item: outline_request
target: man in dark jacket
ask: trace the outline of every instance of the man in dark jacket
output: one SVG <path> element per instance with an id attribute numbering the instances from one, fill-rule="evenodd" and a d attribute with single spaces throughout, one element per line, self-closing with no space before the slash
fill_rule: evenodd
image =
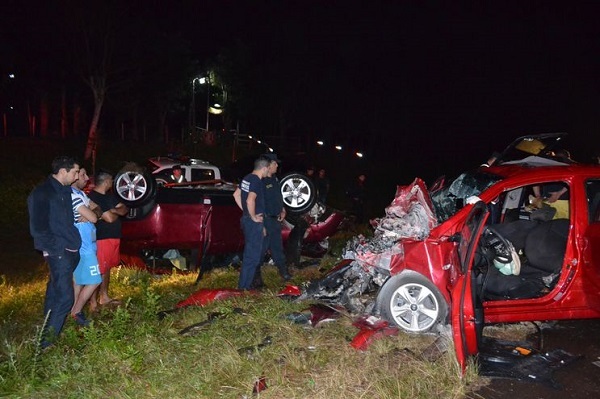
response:
<path id="1" fill-rule="evenodd" d="M 73 158 L 65 156 L 59 156 L 52 163 L 52 174 L 32 191 L 27 200 L 30 219 L 30 232 L 34 240 L 34 245 L 37 250 L 41 251 L 48 265 L 50 274 L 45 297 L 44 308 L 44 313 L 47 318 L 44 328 L 41 345 L 43 349 L 50 346 L 62 330 L 66 317 L 70 312 L 74 302 L 73 273 L 79 261 L 79 249 L 81 245 L 81 237 L 74 223 L 71 195 L 71 184 L 78 179 L 80 167 Z"/>

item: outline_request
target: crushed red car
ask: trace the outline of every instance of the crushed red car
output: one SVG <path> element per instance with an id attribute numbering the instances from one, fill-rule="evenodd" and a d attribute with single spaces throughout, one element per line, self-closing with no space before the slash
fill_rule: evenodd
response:
<path id="1" fill-rule="evenodd" d="M 569 159 L 557 157 L 553 148 L 561 142 L 564 133 L 520 137 L 511 144 L 491 166 L 477 168 L 447 182 L 441 179 L 428 190 L 423 181 L 416 179 L 411 185 L 400 187 L 383 217 L 372 222 L 375 230 L 372 238 L 356 237 L 347 244 L 343 261 L 322 279 L 310 283 L 299 297 L 344 306 L 354 313 L 375 315 L 408 332 L 418 333 L 441 330 L 449 323 L 452 329 L 459 364 L 464 368 L 468 357 L 478 353 L 484 325 L 490 323 L 571 319 L 600 318 L 600 166 L 579 164 Z"/>

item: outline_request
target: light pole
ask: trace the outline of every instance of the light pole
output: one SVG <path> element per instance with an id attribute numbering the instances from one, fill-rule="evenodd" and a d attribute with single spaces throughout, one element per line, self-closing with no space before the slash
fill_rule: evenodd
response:
<path id="1" fill-rule="evenodd" d="M 210 104 L 210 90 L 211 86 L 210 82 L 210 78 L 208 75 L 207 77 L 203 77 L 199 79 L 200 84 L 207 84 L 207 90 L 206 111 L 206 119 L 205 130 L 208 134 L 209 126 Z"/>

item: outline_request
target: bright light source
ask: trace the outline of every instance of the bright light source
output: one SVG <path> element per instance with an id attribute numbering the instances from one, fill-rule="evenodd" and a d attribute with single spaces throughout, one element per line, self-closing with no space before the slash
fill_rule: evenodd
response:
<path id="1" fill-rule="evenodd" d="M 262 143 L 261 140 L 256 140 L 258 144 L 261 144 Z"/>
<path id="2" fill-rule="evenodd" d="M 219 108 L 222 106 L 220 104 L 216 103 L 214 105 L 215 108 Z"/>
<path id="3" fill-rule="evenodd" d="M 339 151 L 342 150 L 342 146 L 341 145 L 337 145 L 336 144 L 335 149 Z"/>
<path id="4" fill-rule="evenodd" d="M 320 140 L 318 142 L 317 140 L 317 144 L 320 146 L 323 146 L 324 144 L 324 142 Z"/>
<path id="5" fill-rule="evenodd" d="M 360 158 L 364 157 L 363 156 L 363 153 L 359 152 L 356 152 L 356 156 Z"/>
<path id="6" fill-rule="evenodd" d="M 217 104 L 215 104 L 215 107 L 211 106 L 210 108 L 209 106 L 209 113 L 217 115 L 222 113 L 223 112 L 223 108 L 216 107 Z"/>
<path id="7" fill-rule="evenodd" d="M 273 153 L 274 152 L 273 148 L 269 147 L 268 150 L 269 152 Z"/>
<path id="8" fill-rule="evenodd" d="M 199 82 L 200 84 L 204 84 L 208 83 L 208 78 L 204 77 L 200 77 L 202 78 L 199 78 Z"/>
<path id="9" fill-rule="evenodd" d="M 253 139 L 253 136 L 252 135 L 248 135 L 249 140 L 250 139 Z"/>
<path id="10" fill-rule="evenodd" d="M 12 73 L 11 73 L 7 76 L 11 79 L 14 79 L 15 77 L 16 76 Z"/>

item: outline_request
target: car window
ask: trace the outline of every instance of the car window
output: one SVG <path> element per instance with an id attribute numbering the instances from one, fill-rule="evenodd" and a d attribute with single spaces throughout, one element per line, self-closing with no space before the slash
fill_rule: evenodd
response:
<path id="1" fill-rule="evenodd" d="M 191 171 L 191 177 L 192 181 L 201 181 L 212 180 L 215 178 L 213 169 L 202 169 L 192 168 Z"/>
<path id="2" fill-rule="evenodd" d="M 518 187 L 502 193 L 497 199 L 488 204 L 491 212 L 490 223 L 505 223 L 520 220 L 531 220 L 546 221 L 554 219 L 569 219 L 570 215 L 569 206 L 570 191 L 569 186 L 566 182 L 559 181 L 555 181 Z"/>
<path id="3" fill-rule="evenodd" d="M 587 180 L 586 183 L 586 190 L 588 205 L 589 219 L 590 223 L 600 223 L 600 180 Z"/>

